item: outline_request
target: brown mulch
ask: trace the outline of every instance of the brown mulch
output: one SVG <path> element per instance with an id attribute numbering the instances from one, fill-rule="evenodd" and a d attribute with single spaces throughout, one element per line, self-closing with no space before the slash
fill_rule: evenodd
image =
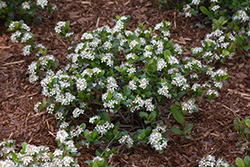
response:
<path id="1" fill-rule="evenodd" d="M 183 166 L 188 167 L 197 166 L 199 158 L 209 154 L 216 156 L 218 158 L 225 158 L 229 163 L 233 163 L 236 157 L 243 157 L 246 153 L 241 151 L 237 143 L 239 137 L 235 132 L 233 125 L 233 121 L 237 116 L 243 118 L 249 118 L 250 96 L 250 53 L 248 53 L 244 59 L 240 58 L 228 61 L 224 64 L 218 66 L 224 66 L 228 68 L 228 72 L 230 76 L 227 80 L 228 84 L 224 86 L 220 92 L 220 96 L 211 101 L 207 101 L 203 99 L 198 100 L 200 110 L 198 115 L 188 120 L 196 125 L 190 134 L 192 137 L 190 140 L 169 131 L 170 139 L 168 147 L 164 153 L 160 154 L 148 146 L 141 145 L 129 150 L 125 150 L 122 154 L 114 156 L 110 163 L 115 166 L 154 166 L 158 167 L 171 166 Z M 138 21 L 147 25 L 147 27 L 153 27 L 162 20 L 171 21 L 173 29 L 172 36 L 174 42 L 186 47 L 188 51 L 191 47 L 201 46 L 201 41 L 204 37 L 212 29 L 206 26 L 203 30 L 195 26 L 198 21 L 194 18 L 187 18 L 183 17 L 173 10 L 159 10 L 153 1 L 147 0 L 91 0 L 87 1 L 67 0 L 56 2 L 59 11 L 53 13 L 52 17 L 44 17 L 42 24 L 38 26 L 32 25 L 31 29 L 38 43 L 41 43 L 48 48 L 49 54 L 54 54 L 63 64 L 65 59 L 68 42 L 57 36 L 54 30 L 54 25 L 59 21 L 70 21 L 72 30 L 75 33 L 74 40 L 79 40 L 83 32 L 89 31 L 105 25 L 113 27 L 115 16 L 118 15 L 123 16 L 130 15 L 131 17 L 127 27 L 133 30 L 138 26 Z M 54 139 L 57 131 L 56 120 L 53 115 L 41 112 L 36 113 L 33 109 L 35 104 L 44 98 L 41 94 L 41 87 L 37 84 L 30 84 L 26 73 L 29 64 L 33 61 L 35 61 L 35 57 L 24 57 L 21 53 L 22 45 L 18 44 L 13 44 L 10 39 L 10 34 L 1 23 L 0 28 L 0 139 L 1 142 L 4 138 L 15 139 L 19 149 L 22 142 L 26 142 L 36 145 L 48 145 L 52 150 L 57 147 L 57 143 Z M 81 155 L 78 159 L 81 166 L 85 166 L 84 161 L 94 158 L 94 150 L 89 150 L 81 149 Z M 176 124 L 176 122 L 163 121 L 170 127 Z"/>

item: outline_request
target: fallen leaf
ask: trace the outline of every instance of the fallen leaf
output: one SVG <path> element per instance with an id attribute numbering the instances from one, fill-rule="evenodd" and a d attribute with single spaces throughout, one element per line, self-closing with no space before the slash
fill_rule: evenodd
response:
<path id="1" fill-rule="evenodd" d="M 236 78 L 240 79 L 244 79 L 248 77 L 247 75 L 241 72 L 236 74 Z"/>
<path id="2" fill-rule="evenodd" d="M 0 61 L 4 62 L 9 58 L 13 56 L 13 54 L 7 51 L 5 51 L 1 54 L 0 59 Z"/>

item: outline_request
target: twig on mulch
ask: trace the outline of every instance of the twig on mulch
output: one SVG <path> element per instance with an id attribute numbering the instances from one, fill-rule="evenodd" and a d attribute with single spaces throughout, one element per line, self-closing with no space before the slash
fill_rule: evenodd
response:
<path id="1" fill-rule="evenodd" d="M 233 113 L 235 117 L 241 118 L 241 119 L 243 118 L 230 108 L 223 104 L 221 105 Z"/>
<path id="2" fill-rule="evenodd" d="M 19 60 L 21 61 L 12 62 L 3 64 L 3 66 L 14 65 L 12 64 L 17 64 L 25 62 L 24 60 Z"/>
<path id="3" fill-rule="evenodd" d="M 250 100 L 250 94 L 239 92 L 236 90 L 228 89 L 229 93 L 232 92 L 236 94 L 238 94 L 243 98 L 247 100 Z"/>

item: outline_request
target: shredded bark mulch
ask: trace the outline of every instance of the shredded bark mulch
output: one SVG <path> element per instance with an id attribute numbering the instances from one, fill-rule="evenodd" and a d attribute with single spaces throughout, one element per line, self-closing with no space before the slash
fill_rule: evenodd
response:
<path id="1" fill-rule="evenodd" d="M 236 134 L 233 125 L 233 121 L 236 117 L 245 118 L 249 118 L 250 96 L 250 53 L 248 52 L 244 58 L 238 58 L 230 60 L 223 64 L 218 64 L 217 67 L 227 67 L 230 76 L 227 80 L 228 84 L 223 87 L 220 91 L 220 96 L 211 101 L 198 99 L 199 111 L 197 115 L 187 121 L 196 125 L 190 134 L 193 138 L 189 139 L 169 131 L 170 139 L 167 148 L 163 154 L 159 154 L 149 146 L 141 145 L 114 156 L 110 162 L 110 165 L 125 167 L 128 166 L 149 166 L 153 167 L 176 166 L 190 167 L 197 166 L 200 159 L 207 154 L 211 154 L 218 158 L 224 158 L 228 163 L 233 163 L 236 157 L 244 157 L 246 154 L 237 143 L 240 136 Z M 186 18 L 177 13 L 175 10 L 159 10 L 152 0 L 117 0 L 113 1 L 103 0 L 80 1 L 72 0 L 63 0 L 56 3 L 59 9 L 49 17 L 44 13 L 43 21 L 39 26 L 31 25 L 31 31 L 35 34 L 36 42 L 41 43 L 48 48 L 48 54 L 52 54 L 58 58 L 62 64 L 65 64 L 66 50 L 69 43 L 55 34 L 54 27 L 58 21 L 70 21 L 72 30 L 74 33 L 74 40 L 79 40 L 83 33 L 105 25 L 114 26 L 115 15 L 126 16 L 130 14 L 131 18 L 127 26 L 129 29 L 133 30 L 137 27 L 139 22 L 147 25 L 147 27 L 152 27 L 163 20 L 171 21 L 173 29 L 171 37 L 175 42 L 187 48 L 186 53 L 193 47 L 201 46 L 201 41 L 207 33 L 211 31 L 211 26 L 207 25 L 202 29 L 196 26 L 199 21 L 195 18 Z M 18 148 L 21 148 L 21 143 L 26 142 L 36 145 L 46 145 L 53 149 L 57 148 L 57 143 L 55 137 L 57 131 L 56 120 L 53 115 L 42 112 L 35 113 L 33 105 L 45 98 L 41 93 L 41 87 L 37 84 L 30 84 L 26 73 L 29 64 L 33 61 L 35 61 L 35 57 L 24 57 L 21 52 L 23 45 L 11 43 L 10 34 L 2 23 L 0 26 L 0 134 L 0 140 L 7 139 L 15 139 Z M 81 156 L 77 158 L 81 166 L 87 166 L 84 161 L 91 159 L 95 156 L 95 149 L 88 150 L 83 148 L 81 151 Z M 167 116 L 162 120 L 170 127 L 177 124 L 175 121 L 168 121 Z"/>

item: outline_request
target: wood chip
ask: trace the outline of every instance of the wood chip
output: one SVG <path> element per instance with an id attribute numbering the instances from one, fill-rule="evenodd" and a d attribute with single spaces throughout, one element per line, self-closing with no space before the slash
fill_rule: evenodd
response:
<path id="1" fill-rule="evenodd" d="M 83 4 L 87 4 L 91 6 L 91 2 L 87 1 L 79 1 Z"/>
<path id="2" fill-rule="evenodd" d="M 14 65 L 15 64 L 24 63 L 26 61 L 22 60 L 19 60 L 21 61 L 12 62 L 3 64 L 3 66 Z"/>

